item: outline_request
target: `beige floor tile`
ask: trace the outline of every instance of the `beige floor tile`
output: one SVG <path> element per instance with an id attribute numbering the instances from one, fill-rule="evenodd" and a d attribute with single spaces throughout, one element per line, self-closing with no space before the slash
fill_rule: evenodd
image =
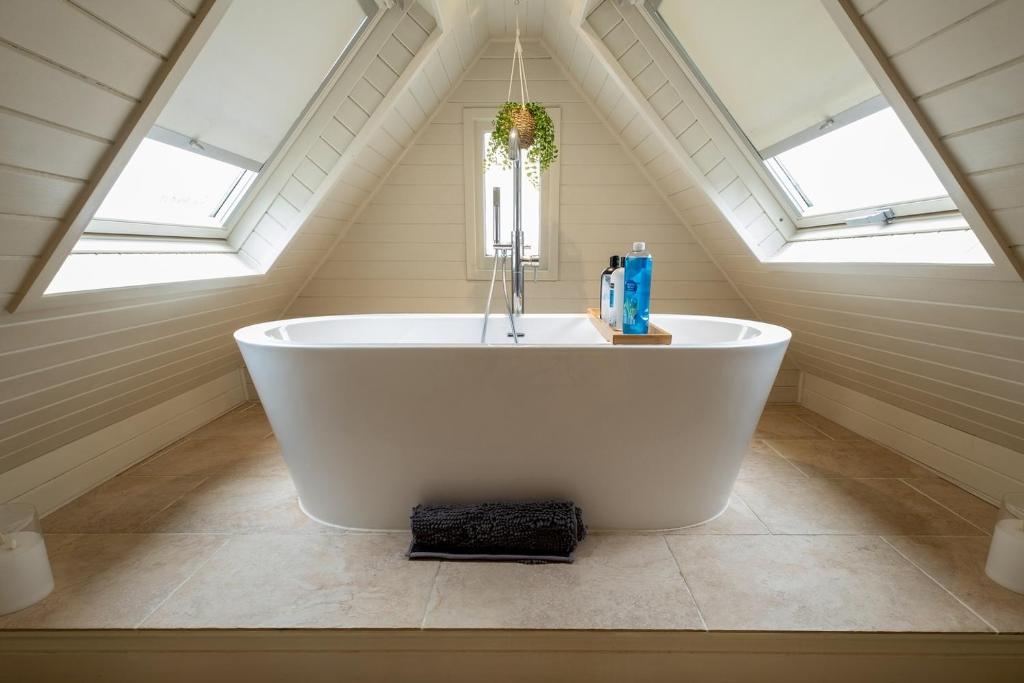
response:
<path id="1" fill-rule="evenodd" d="M 801 405 L 797 404 L 790 404 L 770 403 L 765 406 L 763 413 L 766 414 L 781 414 L 802 415 L 812 413 L 808 409 Z"/>
<path id="2" fill-rule="evenodd" d="M 881 446 L 867 440 L 849 441 L 802 439 L 790 440 L 774 439 L 767 443 L 801 471 L 812 477 L 832 478 L 837 477 L 926 477 L 931 476 L 927 470 L 905 458 Z"/>
<path id="3" fill-rule="evenodd" d="M 569 565 L 528 565 L 513 563 L 452 562 L 441 565 L 424 625 L 437 628 L 699 629 L 703 627 L 699 614 L 662 537 L 647 535 L 595 535 L 585 540 L 577 550 L 576 563 Z"/>
<path id="4" fill-rule="evenodd" d="M 140 475 L 208 475 L 216 471 L 248 459 L 257 458 L 268 453 L 276 454 L 278 447 L 276 440 L 256 437 L 219 435 L 206 437 L 188 438 L 162 451 L 155 456 L 132 468 L 129 474 Z"/>
<path id="5" fill-rule="evenodd" d="M 751 443 L 737 478 L 739 480 L 770 479 L 806 479 L 806 475 L 790 463 L 766 442 L 762 440 L 755 439 Z"/>
<path id="6" fill-rule="evenodd" d="M 143 624 L 144 628 L 254 627 L 273 628 L 419 628 L 438 566 L 434 562 L 409 562 L 404 555 L 410 539 L 405 534 L 351 534 L 327 536 L 261 535 L 234 537 Z"/>
<path id="7" fill-rule="evenodd" d="M 47 536 L 47 545 L 55 580 L 55 590 L 40 603 L 0 619 L 0 628 L 132 628 L 148 615 L 225 541 L 223 536 L 207 535 L 85 534 L 69 536 Z"/>
<path id="8" fill-rule="evenodd" d="M 326 531 L 331 528 L 312 521 L 301 511 L 293 483 L 289 478 L 256 476 L 240 477 L 227 472 L 209 478 L 174 504 L 145 521 L 141 526 L 142 530 L 156 533 L 177 532 L 250 533 L 260 532 Z"/>
<path id="9" fill-rule="evenodd" d="M 825 434 L 801 419 L 799 415 L 790 413 L 773 413 L 765 412 L 760 419 L 754 437 L 756 439 L 817 439 L 828 438 Z"/>
<path id="10" fill-rule="evenodd" d="M 928 478 L 918 479 L 905 479 L 906 483 L 920 492 L 957 513 L 986 533 L 990 535 L 998 517 L 998 508 L 947 481 L 933 476 Z"/>
<path id="11" fill-rule="evenodd" d="M 882 534 L 905 535 L 982 535 L 981 531 L 897 479 L 810 479 L 805 481 L 765 480 L 737 482 L 736 492 L 773 533 L 790 534 Z"/>
<path id="12" fill-rule="evenodd" d="M 271 434 L 272 430 L 264 412 L 259 406 L 249 406 L 234 410 L 193 432 L 190 436 L 193 438 L 213 436 L 228 436 L 262 438 Z"/>
<path id="13" fill-rule="evenodd" d="M 995 628 L 1002 632 L 1024 632 L 1024 596 L 1004 588 L 989 579 L 984 570 L 988 552 L 989 538 L 941 537 L 886 537 L 887 541 L 912 562 L 941 584 Z"/>
<path id="14" fill-rule="evenodd" d="M 738 496 L 733 495 L 725 512 L 715 519 L 707 523 L 670 532 L 672 534 L 697 535 L 722 534 L 766 534 L 770 532 L 745 503 Z"/>
<path id="15" fill-rule="evenodd" d="M 824 433 L 831 438 L 838 440 L 862 440 L 864 437 L 831 420 L 813 412 L 807 411 L 807 412 L 799 414 L 799 418 Z"/>
<path id="16" fill-rule="evenodd" d="M 266 450 L 251 457 L 237 460 L 218 472 L 218 476 L 227 476 L 246 477 L 253 476 L 291 478 L 279 446 L 273 436 L 265 440 L 268 445 Z"/>
<path id="17" fill-rule="evenodd" d="M 117 533 L 137 530 L 144 520 L 170 505 L 201 483 L 202 478 L 185 476 L 178 477 L 162 476 L 158 477 L 121 475 L 103 484 L 47 516 L 43 521 L 44 530 L 51 533 Z"/>
<path id="18" fill-rule="evenodd" d="M 985 631 L 986 625 L 936 584 L 876 536 L 674 536 L 667 539 L 710 629 L 732 630 L 949 631 Z"/>

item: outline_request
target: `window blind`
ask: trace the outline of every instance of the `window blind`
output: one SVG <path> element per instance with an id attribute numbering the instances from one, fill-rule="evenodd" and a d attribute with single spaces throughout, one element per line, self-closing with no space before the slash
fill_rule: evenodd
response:
<path id="1" fill-rule="evenodd" d="M 341 55 L 376 8 L 375 3 L 356 0 L 236 0 L 229 8 L 157 120 L 158 127 L 261 164 L 268 160 Z"/>
<path id="2" fill-rule="evenodd" d="M 654 6 L 708 84 L 756 149 L 762 151 L 878 96 L 879 90 L 818 0 L 663 0 Z"/>

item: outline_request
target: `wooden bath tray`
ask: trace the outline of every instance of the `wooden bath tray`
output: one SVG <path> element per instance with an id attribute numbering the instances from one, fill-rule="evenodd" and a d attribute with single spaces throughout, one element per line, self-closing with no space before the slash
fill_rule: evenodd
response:
<path id="1" fill-rule="evenodd" d="M 672 334 L 650 322 L 648 333 L 643 335 L 633 334 L 625 334 L 615 330 L 606 322 L 600 318 L 599 310 L 595 308 L 588 308 L 587 312 L 592 323 L 602 336 L 613 345 L 669 345 L 672 341 Z"/>

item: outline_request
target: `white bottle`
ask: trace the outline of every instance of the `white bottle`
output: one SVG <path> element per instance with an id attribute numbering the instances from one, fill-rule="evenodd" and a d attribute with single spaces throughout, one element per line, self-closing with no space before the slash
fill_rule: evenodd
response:
<path id="1" fill-rule="evenodd" d="M 600 281 L 599 308 L 600 316 L 602 320 L 609 321 L 611 313 L 609 302 L 609 292 L 611 285 L 611 274 L 620 264 L 620 257 L 616 255 L 609 258 L 609 266 L 602 272 Z"/>
<path id="2" fill-rule="evenodd" d="M 609 312 L 606 322 L 614 329 L 621 330 L 622 324 L 623 301 L 624 287 L 624 266 L 621 257 L 613 257 L 615 260 L 615 266 L 610 276 L 608 304 Z"/>

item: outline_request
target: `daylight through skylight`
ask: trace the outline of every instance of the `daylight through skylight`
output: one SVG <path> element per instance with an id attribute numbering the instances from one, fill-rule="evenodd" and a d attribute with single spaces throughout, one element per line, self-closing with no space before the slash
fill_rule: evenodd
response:
<path id="1" fill-rule="evenodd" d="M 922 154 L 891 108 L 887 108 L 769 158 L 764 161 L 791 195 L 803 215 L 810 216 L 855 209 L 864 209 L 896 203 L 943 197 L 946 191 Z"/>
<path id="2" fill-rule="evenodd" d="M 220 227 L 234 204 L 256 176 L 254 172 L 205 156 L 147 138 L 142 143 L 102 203 L 95 216 L 99 220 L 131 220 L 145 222 L 213 227 Z"/>

